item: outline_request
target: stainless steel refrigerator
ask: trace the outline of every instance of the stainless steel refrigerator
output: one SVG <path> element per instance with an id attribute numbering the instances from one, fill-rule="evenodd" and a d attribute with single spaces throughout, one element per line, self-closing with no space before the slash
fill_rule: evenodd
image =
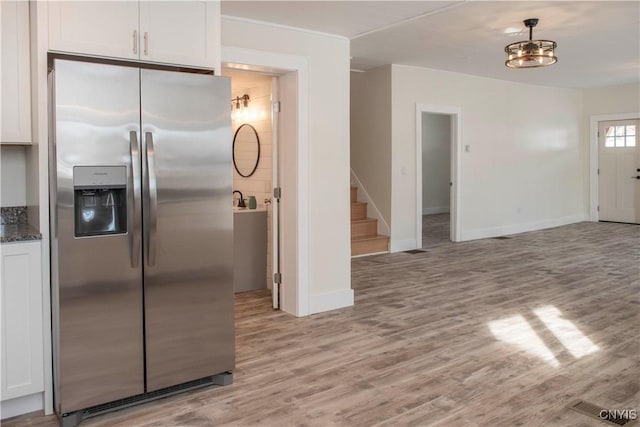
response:
<path id="1" fill-rule="evenodd" d="M 134 64 L 98 63 L 57 58 L 51 60 L 52 70 L 49 75 L 51 124 L 50 149 L 52 284 L 54 323 L 54 405 L 63 425 L 76 425 L 82 418 L 117 407 L 204 384 L 229 384 L 234 363 L 232 188 L 230 109 L 230 84 L 227 78 L 168 69 L 146 69 Z"/>

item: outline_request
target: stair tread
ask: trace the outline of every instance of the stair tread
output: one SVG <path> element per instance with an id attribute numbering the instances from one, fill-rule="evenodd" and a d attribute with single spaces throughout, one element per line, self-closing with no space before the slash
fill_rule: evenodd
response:
<path id="1" fill-rule="evenodd" d="M 374 218 L 364 218 L 362 219 L 353 219 L 352 218 L 351 223 L 359 223 L 374 222 L 378 220 Z"/>

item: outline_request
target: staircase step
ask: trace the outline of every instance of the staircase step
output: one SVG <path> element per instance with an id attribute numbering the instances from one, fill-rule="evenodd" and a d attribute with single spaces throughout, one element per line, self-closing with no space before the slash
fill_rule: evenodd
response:
<path id="1" fill-rule="evenodd" d="M 363 220 L 351 220 L 351 238 L 374 236 L 377 234 L 377 219 L 368 218 Z"/>
<path id="2" fill-rule="evenodd" d="M 363 202 L 352 202 L 351 205 L 351 220 L 362 220 L 367 219 L 367 203 Z"/>
<path id="3" fill-rule="evenodd" d="M 352 256 L 384 252 L 388 252 L 389 248 L 389 237 L 381 235 L 352 238 L 351 243 L 351 254 Z"/>
<path id="4" fill-rule="evenodd" d="M 357 202 L 357 187 L 353 186 L 351 186 L 351 198 L 350 200 L 353 204 L 353 202 Z"/>

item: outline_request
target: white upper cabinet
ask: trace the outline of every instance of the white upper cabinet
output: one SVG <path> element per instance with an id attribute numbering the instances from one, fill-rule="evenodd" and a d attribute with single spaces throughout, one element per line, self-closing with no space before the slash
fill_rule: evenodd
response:
<path id="1" fill-rule="evenodd" d="M 9 1 L 1 0 L 0 4 L 1 26 L 1 113 L 0 142 L 4 143 L 25 144 L 31 143 L 31 109 L 30 66 L 29 10 L 29 3 L 22 1 Z"/>
<path id="2" fill-rule="evenodd" d="M 149 61 L 215 68 L 217 59 L 213 56 L 220 50 L 216 46 L 219 38 L 216 32 L 220 30 L 216 18 L 215 8 L 219 8 L 219 3 L 200 1 L 167 2 L 161 1 L 142 1 L 140 5 L 140 14 L 141 50 L 140 59 Z"/>
<path id="3" fill-rule="evenodd" d="M 219 22 L 220 4 L 216 1 L 122 1 L 49 1 L 49 50 L 146 61 L 170 64 L 217 68 L 219 61 Z"/>
<path id="4" fill-rule="evenodd" d="M 50 50 L 132 59 L 138 59 L 139 44 L 138 15 L 139 3 L 130 1 L 117 2 L 69 1 L 51 1 L 49 5 L 49 46 Z"/>

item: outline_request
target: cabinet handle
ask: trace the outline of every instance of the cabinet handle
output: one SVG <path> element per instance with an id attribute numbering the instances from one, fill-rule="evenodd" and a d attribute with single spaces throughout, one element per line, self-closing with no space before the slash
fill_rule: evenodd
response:
<path id="1" fill-rule="evenodd" d="M 148 55 L 148 43 L 149 39 L 148 32 L 144 32 L 144 54 L 147 55 Z"/>
<path id="2" fill-rule="evenodd" d="M 133 33 L 133 53 L 136 54 L 137 54 L 137 47 L 138 43 L 137 30 L 134 30 Z"/>

